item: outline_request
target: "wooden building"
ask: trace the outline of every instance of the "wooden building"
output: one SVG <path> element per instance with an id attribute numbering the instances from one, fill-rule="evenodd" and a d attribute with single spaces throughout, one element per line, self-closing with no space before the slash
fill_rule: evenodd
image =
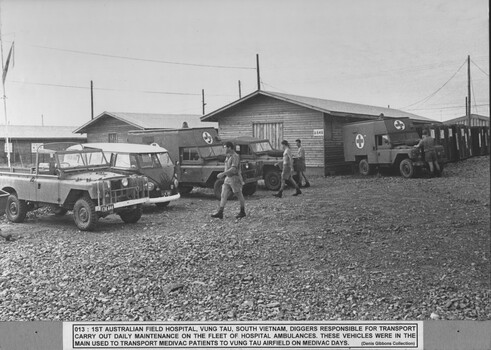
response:
<path id="1" fill-rule="evenodd" d="M 10 150 L 11 163 L 20 166 L 26 166 L 34 164 L 36 160 L 36 151 L 38 146 L 45 143 L 60 142 L 70 142 L 81 143 L 86 142 L 86 135 L 82 134 L 72 134 L 74 126 L 38 126 L 8 125 L 7 131 L 4 124 L 0 128 L 0 164 L 7 164 L 7 151 Z M 7 133 L 9 138 L 9 146 L 6 145 L 6 137 Z"/>
<path id="2" fill-rule="evenodd" d="M 477 114 L 471 114 L 471 126 L 490 126 L 490 119 L 489 117 Z M 445 121 L 443 123 L 447 125 L 459 124 L 466 125 L 468 126 L 469 122 L 469 118 L 467 116 L 463 116 L 461 117 Z"/>
<path id="3" fill-rule="evenodd" d="M 219 134 L 221 138 L 228 138 L 242 136 L 250 136 L 269 139 L 275 148 L 280 148 L 281 140 L 285 139 L 293 145 L 292 150 L 296 152 L 295 139 L 301 139 L 306 152 L 306 163 L 310 174 L 326 175 L 341 171 L 347 168 L 344 161 L 343 148 L 342 128 L 343 124 L 363 120 L 379 118 L 382 113 L 384 117 L 393 118 L 410 117 L 416 125 L 430 124 L 439 122 L 399 110 L 351 103 L 299 96 L 259 90 L 202 117 L 201 120 L 207 122 L 211 121 L 218 122 Z"/>
<path id="4" fill-rule="evenodd" d="M 88 142 L 114 142 L 116 143 L 127 142 L 128 136 L 128 132 L 132 130 L 172 129 L 182 128 L 184 123 L 189 127 L 200 127 L 204 125 L 200 120 L 200 115 L 178 114 L 159 114 L 137 113 L 104 112 L 91 120 L 74 131 L 76 133 L 86 133 Z M 216 127 L 218 123 L 206 123 L 212 127 Z"/>

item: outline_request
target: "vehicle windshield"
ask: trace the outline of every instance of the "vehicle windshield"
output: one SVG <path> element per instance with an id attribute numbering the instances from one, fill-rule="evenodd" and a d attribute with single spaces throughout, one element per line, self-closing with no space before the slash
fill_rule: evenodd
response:
<path id="1" fill-rule="evenodd" d="M 163 167 L 168 166 L 173 166 L 173 163 L 168 153 L 158 153 L 157 155 L 159 159 L 160 163 Z"/>
<path id="2" fill-rule="evenodd" d="M 225 148 L 221 145 L 215 145 L 217 146 L 212 146 L 200 147 L 199 150 L 200 154 L 202 158 L 207 158 L 216 157 L 220 155 L 224 155 L 225 153 Z"/>
<path id="3" fill-rule="evenodd" d="M 390 136 L 390 140 L 393 146 L 402 145 L 407 145 L 411 146 L 417 144 L 420 138 L 417 132 L 413 131 L 412 132 L 400 133 L 392 133 L 388 136 Z"/>
<path id="4" fill-rule="evenodd" d="M 141 166 L 141 168 L 161 168 L 162 166 L 158 155 L 154 153 L 150 153 L 146 154 L 138 154 L 137 157 L 139 162 Z"/>
<path id="5" fill-rule="evenodd" d="M 271 145 L 268 141 L 263 141 L 265 142 L 251 143 L 250 145 L 252 149 L 253 152 L 257 153 L 262 152 L 266 152 L 272 150 L 272 146 Z"/>
<path id="6" fill-rule="evenodd" d="M 56 155 L 60 168 L 65 169 L 74 169 L 79 168 L 109 166 L 108 162 L 104 155 L 102 151 L 98 150 L 88 151 L 78 152 L 74 151 L 67 153 L 57 153 Z"/>

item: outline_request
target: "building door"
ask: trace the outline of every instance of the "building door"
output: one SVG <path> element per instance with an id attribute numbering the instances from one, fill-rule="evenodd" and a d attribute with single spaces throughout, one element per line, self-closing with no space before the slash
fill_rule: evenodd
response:
<path id="1" fill-rule="evenodd" d="M 283 123 L 253 123 L 253 137 L 270 140 L 272 147 L 276 149 L 281 149 L 281 142 L 283 139 Z"/>
<path id="2" fill-rule="evenodd" d="M 108 142 L 111 143 L 118 143 L 118 134 L 116 133 L 109 133 L 108 136 Z"/>

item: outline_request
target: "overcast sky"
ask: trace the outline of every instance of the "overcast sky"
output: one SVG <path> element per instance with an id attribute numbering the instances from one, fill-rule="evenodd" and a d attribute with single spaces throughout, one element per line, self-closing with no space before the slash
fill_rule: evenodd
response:
<path id="1" fill-rule="evenodd" d="M 95 115 L 107 111 L 159 113 L 201 113 L 201 89 L 205 89 L 206 111 L 210 112 L 238 98 L 238 80 L 242 83 L 243 96 L 256 90 L 255 54 L 260 54 L 262 89 L 327 99 L 397 108 L 438 120 L 444 120 L 464 115 L 467 90 L 467 65 L 461 66 L 470 54 L 474 96 L 472 100 L 473 112 L 489 116 L 489 73 L 488 2 L 484 0 L 267 0 L 255 1 L 211 0 L 78 0 L 0 0 L 4 59 L 15 39 L 15 67 L 10 67 L 6 84 L 8 117 L 11 124 L 41 124 L 41 114 L 46 125 L 81 125 L 90 119 L 90 81 L 94 80 Z M 460 71 L 438 92 L 428 99 L 456 73 L 460 66 Z M 135 58 L 125 59 L 111 56 Z M 178 95 L 161 93 L 183 93 Z"/>

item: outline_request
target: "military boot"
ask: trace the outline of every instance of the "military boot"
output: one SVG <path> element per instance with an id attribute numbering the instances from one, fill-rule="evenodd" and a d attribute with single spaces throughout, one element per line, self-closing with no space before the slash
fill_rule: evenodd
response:
<path id="1" fill-rule="evenodd" d="M 240 219 L 246 216 L 245 209 L 243 208 L 241 208 L 240 212 L 236 215 L 236 219 Z"/>
<path id="2" fill-rule="evenodd" d="M 221 208 L 220 208 L 217 213 L 211 215 L 212 218 L 216 218 L 223 219 L 223 210 L 225 209 Z"/>
<path id="3" fill-rule="evenodd" d="M 278 198 L 282 198 L 282 193 L 284 192 L 280 190 L 278 193 L 272 195 Z"/>
<path id="4" fill-rule="evenodd" d="M 297 196 L 303 193 L 301 191 L 299 188 L 297 188 L 295 194 L 294 192 L 293 196 Z"/>

